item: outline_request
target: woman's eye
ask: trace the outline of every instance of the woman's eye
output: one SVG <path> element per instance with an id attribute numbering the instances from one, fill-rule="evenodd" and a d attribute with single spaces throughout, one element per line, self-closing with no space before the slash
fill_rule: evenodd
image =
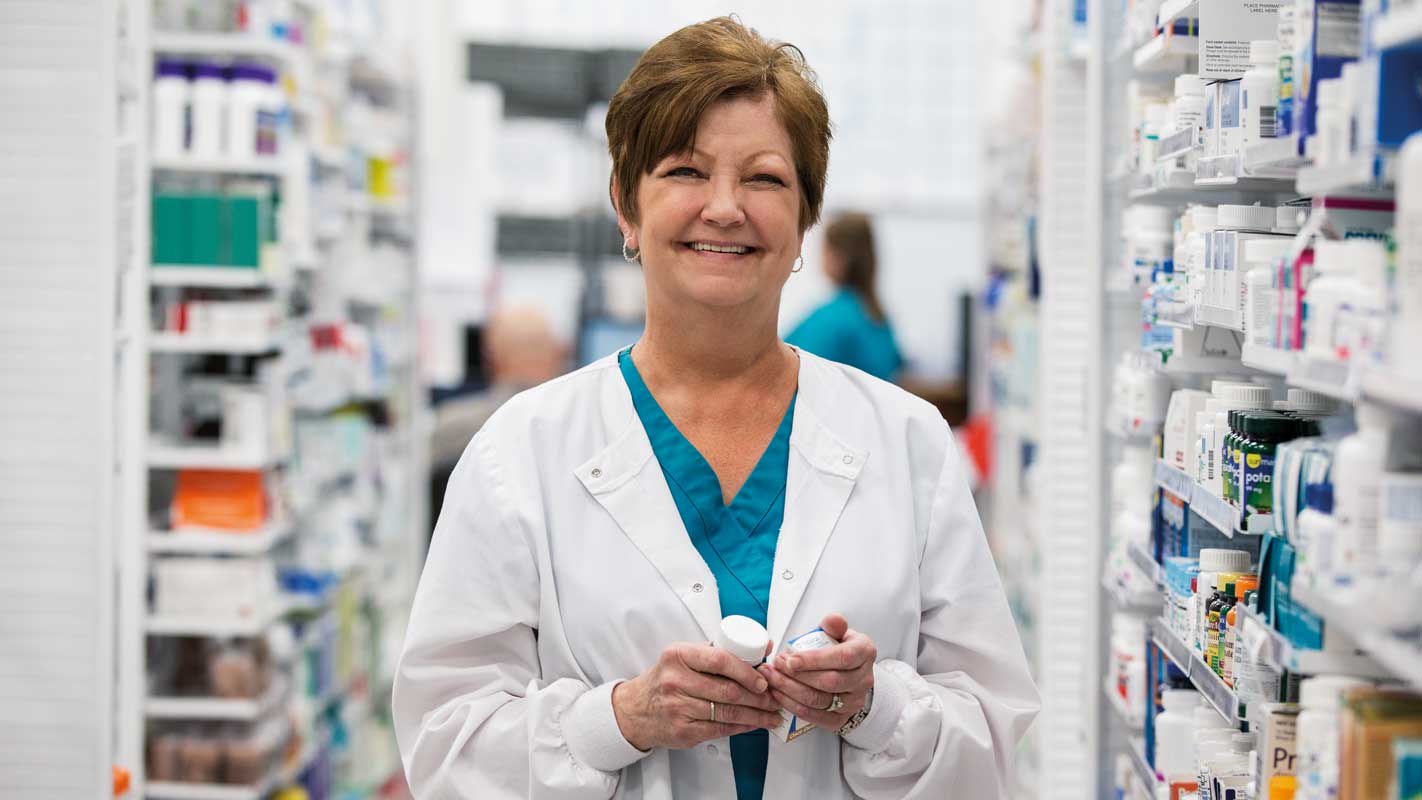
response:
<path id="1" fill-rule="evenodd" d="M 670 170 L 665 174 L 669 177 L 682 177 L 680 176 L 696 177 L 700 175 L 698 171 L 691 167 L 682 166 L 684 167 L 677 167 Z"/>
<path id="2" fill-rule="evenodd" d="M 783 180 L 774 175 L 768 174 L 758 174 L 751 179 L 755 182 L 768 183 L 776 185 L 785 185 Z"/>

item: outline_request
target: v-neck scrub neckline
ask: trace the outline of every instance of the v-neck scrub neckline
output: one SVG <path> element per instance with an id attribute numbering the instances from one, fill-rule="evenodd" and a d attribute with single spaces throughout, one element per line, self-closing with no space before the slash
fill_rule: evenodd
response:
<path id="1" fill-rule="evenodd" d="M 631 394 L 633 404 L 664 474 L 687 534 L 716 579 L 722 616 L 744 615 L 766 625 L 776 545 L 784 517 L 790 438 L 798 389 L 772 439 L 749 476 L 728 505 L 724 503 L 721 484 L 710 464 L 674 425 L 645 384 L 632 359 L 630 346 L 618 353 L 618 365 Z M 768 732 L 762 730 L 731 737 L 731 753 L 739 800 L 762 797 L 768 746 Z"/>

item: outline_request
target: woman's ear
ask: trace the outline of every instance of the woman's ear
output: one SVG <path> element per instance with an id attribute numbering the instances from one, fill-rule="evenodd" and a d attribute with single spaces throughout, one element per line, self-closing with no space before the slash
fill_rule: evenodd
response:
<path id="1" fill-rule="evenodd" d="M 623 240 L 628 248 L 634 251 L 639 250 L 636 227 L 624 214 L 619 198 L 618 183 L 615 174 L 610 180 L 610 196 L 616 215 L 618 227 Z"/>

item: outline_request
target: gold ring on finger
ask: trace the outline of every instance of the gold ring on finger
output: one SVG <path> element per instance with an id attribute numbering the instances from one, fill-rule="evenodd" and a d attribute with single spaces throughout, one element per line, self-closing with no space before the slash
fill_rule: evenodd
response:
<path id="1" fill-rule="evenodd" d="M 714 701 L 710 701 L 710 716 L 709 721 L 714 722 L 716 721 L 716 705 Z"/>
<path id="2" fill-rule="evenodd" d="M 833 694 L 829 706 L 825 709 L 826 713 L 836 713 L 842 709 L 845 705 L 840 694 Z"/>

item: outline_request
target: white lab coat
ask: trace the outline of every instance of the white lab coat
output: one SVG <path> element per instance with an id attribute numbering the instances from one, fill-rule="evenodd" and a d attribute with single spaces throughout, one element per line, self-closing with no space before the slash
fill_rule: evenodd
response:
<path id="1" fill-rule="evenodd" d="M 393 692 L 395 727 L 409 783 L 418 798 L 735 798 L 728 739 L 688 749 L 639 752 L 622 737 L 610 704 L 613 685 L 642 673 L 670 643 L 710 641 L 722 618 L 714 576 L 691 543 L 613 356 L 513 398 L 472 440 L 451 478 L 415 602 Z M 1039 700 L 948 427 L 934 408 L 892 385 L 801 351 L 784 520 L 776 550 L 767 626 L 775 645 L 817 627 L 824 615 L 839 612 L 877 645 L 876 694 L 870 715 L 846 738 L 816 729 L 787 744 L 770 736 L 765 798 L 1004 797 L 1013 749 L 1038 710 Z"/>

